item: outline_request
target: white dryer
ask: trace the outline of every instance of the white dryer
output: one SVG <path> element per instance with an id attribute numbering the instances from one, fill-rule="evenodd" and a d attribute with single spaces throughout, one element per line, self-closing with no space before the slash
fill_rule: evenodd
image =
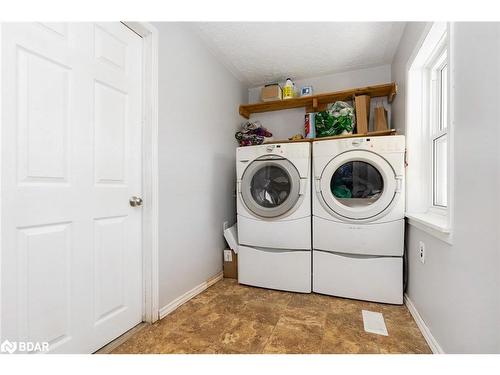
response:
<path id="1" fill-rule="evenodd" d="M 269 144 L 237 148 L 236 158 L 237 168 L 237 208 L 239 248 L 238 271 L 240 283 L 275 289 L 303 292 L 311 292 L 311 158 L 310 143 L 306 142 L 293 143 Z"/>
<path id="2" fill-rule="evenodd" d="M 404 166 L 405 144 L 404 136 L 385 136 L 317 141 L 313 143 L 314 192 L 313 197 L 313 291 L 320 293 L 350 298 L 398 304 L 403 303 L 403 269 L 405 196 L 404 191 Z"/>

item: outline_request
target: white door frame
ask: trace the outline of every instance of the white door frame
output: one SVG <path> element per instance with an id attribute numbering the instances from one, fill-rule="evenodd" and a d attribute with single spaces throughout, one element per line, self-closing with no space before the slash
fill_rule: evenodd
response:
<path id="1" fill-rule="evenodd" d="M 158 248 L 158 172 L 158 43 L 158 31 L 151 23 L 139 22 L 124 22 L 122 23 L 143 38 L 143 119 L 142 123 L 143 153 L 142 157 L 143 167 L 143 191 L 142 242 L 143 278 L 143 301 L 142 320 L 151 324 L 159 319 Z M 1 47 L 0 50 L 0 85 L 2 81 L 1 72 Z M 0 278 L 0 301 L 2 294 L 1 276 Z M 0 266 L 1 262 L 2 246 L 0 242 Z M 0 100 L 0 124 L 2 111 Z M 0 237 L 1 235 L 1 214 L 0 216 Z M 0 45 L 2 34 L 0 25 Z M 1 191 L 1 172 L 0 174 L 0 195 Z M 0 156 L 1 154 L 1 135 L 0 137 Z M 0 335 L 2 330 L 0 322 Z"/>
<path id="2" fill-rule="evenodd" d="M 148 22 L 121 22 L 141 37 L 143 41 L 143 118 L 142 126 L 143 150 L 142 162 L 143 166 L 143 196 L 142 237 L 143 281 L 143 321 L 150 323 L 157 321 L 159 317 L 158 254 L 159 249 L 158 240 L 158 176 L 159 172 L 158 167 L 158 30 Z"/>

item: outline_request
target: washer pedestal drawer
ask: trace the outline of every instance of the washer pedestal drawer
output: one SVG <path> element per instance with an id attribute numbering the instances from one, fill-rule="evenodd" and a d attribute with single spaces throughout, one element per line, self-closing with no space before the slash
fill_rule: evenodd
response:
<path id="1" fill-rule="evenodd" d="M 307 293 L 311 293 L 311 251 L 293 250 L 283 250 L 255 248 L 244 246 L 240 246 L 238 256 L 238 279 L 239 283 L 260 287 L 281 290 Z"/>
<path id="2" fill-rule="evenodd" d="M 318 293 L 348 298 L 394 304 L 403 304 L 403 266 L 402 257 L 386 257 L 351 255 L 319 251 L 313 251 L 313 291 Z"/>
<path id="3" fill-rule="evenodd" d="M 240 244 L 252 247 L 272 248 L 302 250 L 311 250 L 311 219 L 309 215 L 305 217 L 292 220 L 270 221 L 251 219 L 242 215 L 238 215 L 237 219 L 238 223 L 238 239 Z"/>

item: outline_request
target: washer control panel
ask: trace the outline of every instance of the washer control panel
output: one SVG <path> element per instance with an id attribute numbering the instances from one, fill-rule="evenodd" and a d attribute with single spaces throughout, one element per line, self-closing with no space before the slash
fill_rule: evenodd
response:
<path id="1" fill-rule="evenodd" d="M 239 160 L 244 159 L 252 160 L 264 155 L 278 155 L 282 157 L 290 159 L 297 158 L 310 158 L 310 143 L 304 143 L 276 144 L 265 144 L 253 146 L 237 147 L 237 157 Z"/>

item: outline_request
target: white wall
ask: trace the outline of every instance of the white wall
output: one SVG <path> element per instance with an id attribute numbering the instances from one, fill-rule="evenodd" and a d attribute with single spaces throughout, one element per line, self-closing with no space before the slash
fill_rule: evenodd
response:
<path id="1" fill-rule="evenodd" d="M 222 250 L 225 244 L 222 234 L 222 223 L 227 220 L 232 224 L 235 220 L 235 144 L 234 133 L 242 120 L 238 114 L 238 105 L 247 101 L 247 90 L 206 48 L 188 24 L 176 23 L 154 23 L 159 31 L 159 170 L 160 199 L 159 216 L 160 244 L 159 265 L 160 291 L 159 302 L 162 307 L 189 290 L 222 271 Z"/>
<path id="2" fill-rule="evenodd" d="M 421 43 L 423 40 L 423 36 L 427 23 L 423 22 L 408 22 L 405 28 L 403 36 L 402 36 L 391 66 L 391 74 L 392 80 L 396 82 L 398 86 L 398 92 L 393 101 L 392 106 L 392 124 L 399 134 L 405 134 L 406 132 L 405 120 L 406 90 L 406 66 L 411 54 L 414 52 L 416 45 Z"/>
<path id="3" fill-rule="evenodd" d="M 312 85 L 315 94 L 366 86 L 391 82 L 391 65 L 384 65 L 376 67 L 339 73 L 295 81 L 297 90 L 306 85 Z M 262 125 L 271 131 L 275 139 L 285 139 L 299 133 L 304 134 L 304 118 L 305 112 L 303 108 L 281 111 L 253 114 L 250 119 L 255 119 L 260 121 Z M 253 103 L 260 102 L 260 95 L 261 87 L 249 88 L 249 103 Z M 372 100 L 372 106 L 375 106 L 375 100 Z M 390 119 L 390 112 L 388 116 Z"/>
<path id="4" fill-rule="evenodd" d="M 454 94 L 454 157 L 455 179 L 451 182 L 455 196 L 453 203 L 453 241 L 451 245 L 413 226 L 407 226 L 409 261 L 409 283 L 407 293 L 435 338 L 446 353 L 500 353 L 500 278 L 499 274 L 500 254 L 499 236 L 500 188 L 500 156 L 498 144 L 500 137 L 500 24 L 476 23 L 454 23 L 452 37 L 454 76 L 455 81 Z M 407 25 L 392 66 L 392 76 L 403 89 L 407 60 L 421 39 L 426 24 L 412 23 Z M 393 105 L 393 118 L 397 128 L 404 129 L 405 109 L 405 98 L 400 91 Z M 426 244 L 425 264 L 420 263 L 417 249 L 419 240 Z"/>

